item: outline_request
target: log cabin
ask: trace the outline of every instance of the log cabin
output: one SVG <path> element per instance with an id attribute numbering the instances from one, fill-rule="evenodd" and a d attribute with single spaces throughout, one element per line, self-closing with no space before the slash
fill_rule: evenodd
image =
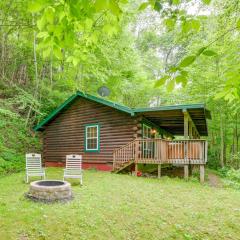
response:
<path id="1" fill-rule="evenodd" d="M 210 113 L 206 108 L 204 104 L 197 104 L 166 106 L 155 107 L 151 108 L 131 108 L 82 92 L 78 91 L 69 98 L 35 127 L 34 130 L 40 132 L 43 143 L 43 159 L 46 166 L 64 166 L 65 160 L 65 156 L 69 154 L 79 154 L 83 156 L 83 168 L 95 168 L 99 170 L 119 172 L 131 164 L 135 165 L 135 171 L 138 172 L 138 164 L 157 164 L 158 168 L 158 176 L 161 177 L 161 164 L 175 164 L 184 166 L 184 177 L 188 178 L 189 170 L 189 166 L 196 165 L 200 167 L 200 180 L 204 182 L 204 167 L 207 161 L 207 141 L 202 138 L 208 135 L 207 124 L 207 119 L 210 119 Z"/>

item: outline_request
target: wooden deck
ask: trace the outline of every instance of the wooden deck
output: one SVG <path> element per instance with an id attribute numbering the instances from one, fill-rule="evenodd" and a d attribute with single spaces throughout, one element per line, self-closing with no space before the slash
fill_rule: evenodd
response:
<path id="1" fill-rule="evenodd" d="M 114 151 L 113 156 L 113 170 L 117 171 L 129 162 L 132 161 L 137 165 L 138 163 L 151 164 L 159 164 L 157 165 L 166 164 L 177 164 L 185 166 L 185 171 L 187 171 L 186 168 L 187 165 L 205 165 L 207 161 L 207 141 L 198 139 L 180 140 L 151 139 L 137 139 Z"/>

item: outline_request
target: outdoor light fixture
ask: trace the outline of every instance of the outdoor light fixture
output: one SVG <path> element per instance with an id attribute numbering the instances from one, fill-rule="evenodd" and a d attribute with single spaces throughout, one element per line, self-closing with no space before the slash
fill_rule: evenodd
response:
<path id="1" fill-rule="evenodd" d="M 156 129 L 152 129 L 151 132 L 152 134 L 156 134 Z"/>

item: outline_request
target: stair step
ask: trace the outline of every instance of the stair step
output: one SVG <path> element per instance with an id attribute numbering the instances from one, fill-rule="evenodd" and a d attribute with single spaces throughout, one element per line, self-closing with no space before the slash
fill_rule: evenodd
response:
<path id="1" fill-rule="evenodd" d="M 114 173 L 118 173 L 123 170 L 127 167 L 134 163 L 134 160 L 130 160 L 127 162 L 125 162 L 121 164 L 121 165 L 116 167 L 113 171 Z"/>

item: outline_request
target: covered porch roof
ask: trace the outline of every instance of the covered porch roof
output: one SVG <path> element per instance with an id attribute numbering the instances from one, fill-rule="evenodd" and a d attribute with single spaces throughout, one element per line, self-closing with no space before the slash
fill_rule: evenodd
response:
<path id="1" fill-rule="evenodd" d="M 204 104 L 190 104 L 188 105 L 182 105 L 164 106 L 152 108 L 138 108 L 134 109 L 134 113 L 137 115 L 145 116 L 144 117 L 160 127 L 173 135 L 180 136 L 184 136 L 186 132 L 184 132 L 184 125 L 186 121 L 186 113 L 188 118 L 197 131 L 200 136 L 207 136 L 208 134 L 207 123 L 207 119 L 211 119 L 211 113 L 206 109 Z M 185 117 L 185 122 L 183 121 Z"/>

